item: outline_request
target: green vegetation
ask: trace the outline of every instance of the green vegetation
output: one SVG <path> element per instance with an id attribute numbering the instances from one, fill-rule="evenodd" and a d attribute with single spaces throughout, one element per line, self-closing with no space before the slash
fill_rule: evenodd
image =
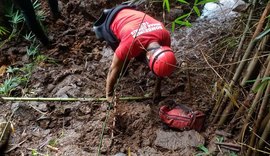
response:
<path id="1" fill-rule="evenodd" d="M 31 47 L 27 47 L 27 55 L 31 57 L 32 56 L 33 57 L 37 55 L 38 55 L 39 51 L 38 50 L 39 44 L 36 44 L 34 43 L 29 46 Z"/>
<path id="2" fill-rule="evenodd" d="M 40 45 L 37 40 L 35 36 L 31 31 L 23 36 L 24 39 L 28 41 L 30 45 L 26 47 L 26 53 L 29 58 L 34 62 L 27 64 L 26 64 L 20 68 L 16 67 L 9 66 L 6 71 L 7 75 L 7 79 L 0 86 L 0 94 L 7 96 L 11 95 L 12 91 L 16 90 L 16 88 L 20 87 L 23 89 L 27 88 L 33 71 L 37 65 L 48 60 L 48 62 L 54 63 L 56 62 L 52 60 L 45 56 L 40 54 L 40 50 L 39 49 Z M 1 40 L 1 36 L 8 35 L 7 39 L 6 39 L 0 43 L 0 47 L 1 47 L 10 41 L 14 38 L 20 36 L 21 30 L 24 28 L 21 28 L 25 25 L 21 23 L 25 22 L 25 20 L 23 14 L 18 10 L 14 8 L 13 4 L 10 4 L 10 5 L 5 8 L 7 8 L 6 12 L 6 16 L 9 20 L 10 26 L 12 30 L 10 31 L 9 32 L 7 28 L 0 26 L 0 38 Z M 37 20 L 39 21 L 43 28 L 42 21 L 44 21 L 46 17 L 44 11 L 41 10 L 41 3 L 37 0 L 33 2 L 33 6 L 35 10 L 37 16 Z"/>
<path id="3" fill-rule="evenodd" d="M 176 1 L 180 3 L 179 5 L 186 5 L 192 8 L 189 12 L 185 14 L 180 16 L 173 21 L 172 24 L 172 31 L 174 32 L 176 24 L 180 26 L 185 26 L 190 27 L 192 26 L 189 20 L 189 17 L 193 14 L 195 13 L 198 17 L 202 15 L 201 14 L 199 7 L 205 5 L 206 3 L 213 2 L 217 2 L 217 0 L 195 0 L 194 3 L 190 3 L 184 0 L 178 0 Z M 163 0 L 163 7 L 167 12 L 171 12 L 170 11 L 171 6 L 169 0 Z"/>
<path id="4" fill-rule="evenodd" d="M 0 26 L 0 40 L 2 40 L 2 38 L 1 37 L 6 35 L 10 32 L 5 28 L 6 27 Z"/>
<path id="5" fill-rule="evenodd" d="M 34 42 L 35 40 L 35 36 L 31 31 L 30 33 L 25 35 L 26 36 L 23 36 L 26 40 L 30 42 Z"/>
<path id="6" fill-rule="evenodd" d="M 5 80 L 3 84 L 1 84 L 0 90 L 0 94 L 7 95 L 9 95 L 12 90 L 14 90 L 18 85 L 19 87 L 20 82 L 19 78 L 15 77 L 11 78 L 9 78 Z"/>
<path id="7" fill-rule="evenodd" d="M 1 40 L 1 36 L 8 35 L 10 35 L 5 40 L 0 43 L 0 47 L 1 47 L 5 44 L 10 41 L 15 37 L 20 35 L 22 28 L 24 25 L 25 20 L 23 15 L 21 11 L 16 9 L 13 4 L 6 4 L 5 8 L 7 8 L 5 12 L 7 14 L 5 15 L 9 20 L 7 21 L 9 21 L 11 29 L 11 31 L 8 31 L 8 29 L 2 26 L 4 24 L 0 23 L 0 40 Z M 41 10 L 41 3 L 37 0 L 35 2 L 34 0 L 33 6 L 35 10 L 37 19 L 40 23 L 43 28 L 45 27 L 42 25 L 42 21 L 44 21 L 46 17 L 45 14 L 45 12 Z M 33 34 L 30 33 L 24 37 L 28 39 L 33 38 Z M 27 36 L 30 35 L 32 36 Z"/>
<path id="8" fill-rule="evenodd" d="M 200 145 L 198 146 L 199 150 L 203 151 L 200 153 L 196 154 L 196 156 L 204 156 L 209 155 L 207 156 L 211 155 L 208 149 L 208 147 L 207 149 L 204 145 Z"/>
<path id="9" fill-rule="evenodd" d="M 21 68 L 16 68 L 8 67 L 7 71 L 8 77 L 0 87 L 0 94 L 4 95 L 9 96 L 13 90 L 14 90 L 19 86 L 27 87 L 27 85 L 32 74 L 33 68 L 34 65 L 31 63 L 29 64 L 27 64 Z"/>

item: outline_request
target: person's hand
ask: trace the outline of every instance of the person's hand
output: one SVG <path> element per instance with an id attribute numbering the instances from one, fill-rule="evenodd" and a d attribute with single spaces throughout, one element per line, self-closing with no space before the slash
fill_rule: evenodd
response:
<path id="1" fill-rule="evenodd" d="M 113 101 L 113 96 L 106 95 L 106 98 L 107 102 L 112 103 Z"/>

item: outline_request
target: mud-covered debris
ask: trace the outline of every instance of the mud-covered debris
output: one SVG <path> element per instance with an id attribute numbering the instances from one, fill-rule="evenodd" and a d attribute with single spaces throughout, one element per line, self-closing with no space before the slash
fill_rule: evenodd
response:
<path id="1" fill-rule="evenodd" d="M 5 147 L 8 142 L 11 131 L 11 126 L 10 122 L 7 121 L 4 117 L 0 116 L 0 151 L 3 151 Z"/>
<path id="2" fill-rule="evenodd" d="M 39 118 L 41 119 L 37 120 L 39 127 L 41 127 L 43 129 L 47 129 L 48 128 L 50 123 L 51 123 L 51 119 L 49 118 Z"/>
<path id="3" fill-rule="evenodd" d="M 160 130 L 156 132 L 157 136 L 157 137 L 154 143 L 155 145 L 166 149 L 173 150 L 183 149 L 187 147 L 196 147 L 204 144 L 205 140 L 199 133 L 194 130 L 179 132 L 167 132 Z"/>
<path id="4" fill-rule="evenodd" d="M 64 156 L 83 156 L 90 155 L 88 156 L 92 155 L 96 155 L 97 154 L 87 152 L 80 148 L 76 145 L 67 145 L 69 146 L 64 146 L 58 154 Z"/>
<path id="5" fill-rule="evenodd" d="M 111 138 L 105 138 L 104 137 L 103 142 L 101 150 L 101 153 L 107 153 L 109 149 L 112 144 L 112 142 Z"/>
<path id="6" fill-rule="evenodd" d="M 138 150 L 138 155 L 149 156 L 155 155 L 156 156 L 162 156 L 163 154 L 159 152 L 155 149 L 148 146 L 146 147 L 145 147 L 141 149 Z"/>

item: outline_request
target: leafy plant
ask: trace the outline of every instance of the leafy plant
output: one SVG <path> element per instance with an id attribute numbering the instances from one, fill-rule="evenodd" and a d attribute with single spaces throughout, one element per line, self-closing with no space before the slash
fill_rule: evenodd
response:
<path id="1" fill-rule="evenodd" d="M 31 31 L 30 33 L 25 35 L 24 37 L 27 41 L 32 42 L 36 41 L 35 40 L 35 36 Z"/>
<path id="2" fill-rule="evenodd" d="M 31 44 L 30 47 L 27 47 L 27 55 L 30 56 L 35 56 L 39 53 L 38 46 L 39 48 L 39 44 L 35 45 L 36 44 Z"/>
<path id="3" fill-rule="evenodd" d="M 224 141 L 224 138 L 220 136 L 217 136 L 216 138 L 217 142 L 221 142 L 220 143 Z"/>
<path id="4" fill-rule="evenodd" d="M 270 28 L 267 28 L 267 29 L 260 33 L 254 40 L 256 41 L 261 39 L 270 33 Z"/>
<path id="5" fill-rule="evenodd" d="M 265 77 L 263 78 L 262 78 L 260 83 L 259 84 L 253 91 L 256 93 L 260 90 L 263 89 L 261 90 L 265 90 L 265 89 L 270 81 L 270 77 Z M 249 81 L 245 81 L 248 83 L 253 83 L 257 80 L 247 80 Z"/>
<path id="6" fill-rule="evenodd" d="M 16 36 L 17 33 L 19 29 L 18 28 L 18 24 L 24 21 L 24 19 L 23 15 L 19 10 L 15 10 L 13 5 L 9 5 L 11 6 L 7 7 L 7 14 L 4 16 L 7 16 L 9 18 L 9 22 L 11 23 L 12 30 L 7 39 L 0 44 L 0 48 L 1 47 L 9 41 L 15 36 Z"/>
<path id="7" fill-rule="evenodd" d="M 236 156 L 238 155 L 234 152 L 230 152 L 230 154 L 228 155 L 232 156 Z"/>
<path id="8" fill-rule="evenodd" d="M 53 139 L 49 140 L 48 144 L 51 146 L 55 147 L 57 144 L 58 143 L 56 139 Z"/>
<path id="9" fill-rule="evenodd" d="M 35 60 L 36 63 L 38 64 L 42 62 L 46 62 L 44 61 L 48 60 L 48 57 L 44 55 L 38 55 Z"/>
<path id="10" fill-rule="evenodd" d="M 4 81 L 5 82 L 1 85 L 0 90 L 0 94 L 7 95 L 9 95 L 11 91 L 15 89 L 20 83 L 20 79 L 16 78 L 18 77 L 12 77 L 14 78 L 10 78 Z"/>
<path id="11" fill-rule="evenodd" d="M 10 5 L 10 7 L 8 7 L 6 16 L 10 19 L 9 21 L 12 25 L 12 31 L 9 36 L 7 40 L 3 43 L 0 46 L 0 47 L 4 45 L 5 43 L 9 41 L 15 36 L 18 31 L 18 24 L 24 22 L 25 20 L 23 15 L 21 11 L 14 8 L 14 5 Z M 46 17 L 45 12 L 41 10 L 41 3 L 37 0 L 35 0 L 33 3 L 33 7 L 36 13 L 36 15 L 37 19 L 43 28 L 44 28 L 41 21 L 44 21 Z M 31 40 L 32 38 L 34 42 L 33 34 L 29 33 L 29 34 L 24 36 L 24 38 L 27 40 Z M 0 29 L 0 37 L 1 35 L 1 27 Z"/>
<path id="12" fill-rule="evenodd" d="M 10 66 L 8 67 L 6 72 L 9 73 L 15 74 L 17 71 L 20 71 L 20 69 L 16 67 L 14 67 L 14 68 Z"/>
<path id="13" fill-rule="evenodd" d="M 30 78 L 31 78 L 34 67 L 34 64 L 32 63 L 28 64 L 27 64 L 22 68 L 19 70 L 23 73 L 20 75 L 24 75 L 21 77 L 20 76 L 21 80 L 21 85 L 24 85 L 26 87 L 28 84 Z"/>
<path id="14" fill-rule="evenodd" d="M 33 71 L 35 65 L 34 63 L 30 63 L 25 65 L 21 68 L 14 67 L 14 68 L 10 66 L 8 67 L 6 72 L 12 74 L 12 78 L 6 79 L 2 85 L 0 87 L 0 94 L 7 95 L 9 95 L 11 91 L 15 89 L 16 87 L 20 86 L 25 87 L 27 86 L 30 79 L 32 75 L 32 71 Z"/>
<path id="15" fill-rule="evenodd" d="M 194 156 L 197 156 L 210 155 L 211 155 L 208 149 L 203 145 L 199 145 L 198 148 L 202 151 L 204 152 L 200 153 L 199 153 Z"/>
<path id="16" fill-rule="evenodd" d="M 172 31 L 176 30 L 175 29 L 176 24 L 181 26 L 185 26 L 190 27 L 192 26 L 188 19 L 191 15 L 191 14 L 195 13 L 198 17 L 201 16 L 201 13 L 199 9 L 199 6 L 202 6 L 206 4 L 206 3 L 213 2 L 217 2 L 217 0 L 195 0 L 193 4 L 190 4 L 190 3 L 185 0 L 178 0 L 176 1 L 182 4 L 182 5 L 186 5 L 190 6 L 191 5 L 192 7 L 192 8 L 190 12 L 180 16 L 181 17 L 176 18 L 172 23 Z M 169 0 L 163 0 L 163 9 L 164 9 L 168 12 L 170 12 L 170 4 Z"/>
<path id="17" fill-rule="evenodd" d="M 10 21 L 13 25 L 14 26 L 15 26 L 20 23 L 24 21 L 24 18 L 22 13 L 18 10 L 14 10 L 13 5 L 8 12 L 8 14 L 6 16 L 10 18 L 9 23 Z"/>
<path id="18" fill-rule="evenodd" d="M 45 13 L 42 9 L 41 11 L 41 3 L 37 0 L 35 0 L 33 3 L 33 7 L 35 11 L 37 20 L 38 20 L 43 29 L 44 29 L 44 27 L 42 23 L 42 21 L 45 21 L 46 17 Z"/>
<path id="19" fill-rule="evenodd" d="M 26 87 L 32 75 L 33 70 L 36 64 L 44 61 L 48 59 L 47 57 L 43 55 L 39 55 L 39 47 L 40 45 L 38 44 L 34 35 L 32 32 L 29 33 L 23 36 L 25 39 L 31 43 L 31 45 L 27 47 L 26 52 L 29 57 L 32 57 L 35 62 L 33 63 L 27 64 L 25 65 L 21 68 L 13 67 L 9 66 L 6 72 L 12 74 L 12 78 L 7 78 L 4 82 L 0 87 L 0 94 L 9 95 L 12 90 L 19 86 L 23 86 Z M 4 45 L 5 43 L 9 41 L 15 36 L 19 35 L 18 30 L 18 24 L 19 24 L 25 20 L 23 15 L 20 11 L 15 9 L 13 5 L 14 4 L 10 4 L 10 7 L 5 7 L 7 8 L 6 13 L 6 15 L 9 19 L 10 24 L 11 22 L 12 31 L 9 36 L 4 42 L 0 43 L 0 47 Z M 41 21 L 45 20 L 45 15 L 44 11 L 41 10 L 41 3 L 37 0 L 33 1 L 33 6 L 37 16 L 37 19 L 40 23 L 43 28 Z M 5 28 L 0 26 L 0 37 L 9 32 Z M 35 155 L 35 150 L 34 150 L 32 155 Z"/>
<path id="20" fill-rule="evenodd" d="M 169 13 L 170 11 L 170 4 L 169 0 L 163 0 L 163 8 L 165 8 Z"/>
<path id="21" fill-rule="evenodd" d="M 6 27 L 0 26 L 0 27 L 0 41 L 2 39 L 1 36 L 8 35 L 6 34 L 10 32 L 5 28 Z"/>

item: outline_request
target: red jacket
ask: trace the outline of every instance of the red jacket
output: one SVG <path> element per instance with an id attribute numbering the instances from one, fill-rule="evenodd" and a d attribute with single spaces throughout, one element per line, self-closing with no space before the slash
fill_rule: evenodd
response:
<path id="1" fill-rule="evenodd" d="M 167 31 L 162 23 L 151 17 L 142 12 L 131 9 L 123 9 L 116 15 L 110 27 L 112 31 L 120 42 L 119 46 L 116 48 L 115 52 L 118 58 L 124 62 L 125 58 L 130 59 L 137 56 L 142 52 L 144 52 L 150 42 L 158 42 L 162 46 L 170 46 L 171 41 L 169 32 Z"/>

